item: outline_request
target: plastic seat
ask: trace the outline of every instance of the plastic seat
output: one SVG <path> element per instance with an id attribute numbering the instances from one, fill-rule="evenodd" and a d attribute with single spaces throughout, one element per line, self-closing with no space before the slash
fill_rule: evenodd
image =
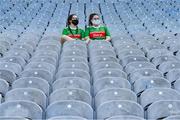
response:
<path id="1" fill-rule="evenodd" d="M 118 54 L 117 52 L 119 59 L 120 57 L 120 59 L 130 55 L 144 56 L 145 56 L 144 52 L 140 51 L 142 50 L 136 49 L 128 49 L 124 50 L 118 51 Z"/>
<path id="2" fill-rule="evenodd" d="M 176 120 L 180 119 L 180 115 L 173 115 L 171 116 L 170 116 L 164 119 L 165 120 Z"/>
<path id="3" fill-rule="evenodd" d="M 89 105 L 89 104 L 83 102 L 77 101 L 63 101 L 59 102 L 56 102 L 48 106 L 47 110 L 46 111 L 46 118 L 49 118 L 59 116 L 77 116 L 89 119 L 93 119 L 93 110 Z"/>
<path id="4" fill-rule="evenodd" d="M 3 117 L 8 117 L 6 116 L 12 117 L 19 116 L 30 119 L 34 120 L 38 119 L 42 119 L 43 112 L 41 108 L 36 104 L 32 102 L 26 101 L 13 101 L 9 102 L 5 102 L 0 105 L 0 116 Z"/>
<path id="5" fill-rule="evenodd" d="M 152 59 L 152 62 L 157 66 L 164 62 L 170 61 L 174 61 L 177 62 L 179 60 L 174 56 L 168 56 L 164 55 L 166 56 L 159 56 Z"/>
<path id="6" fill-rule="evenodd" d="M 105 77 L 107 78 L 103 78 L 95 81 L 94 84 L 94 94 L 96 95 L 99 91 L 107 89 L 111 89 L 115 88 L 113 89 L 118 88 L 122 88 L 131 89 L 131 86 L 129 82 L 127 82 L 129 81 L 125 79 L 120 77 Z"/>
<path id="7" fill-rule="evenodd" d="M 84 90 L 89 92 L 90 94 L 90 88 L 91 90 L 89 81 L 86 80 L 78 77 L 66 77 L 64 78 L 58 79 L 53 83 L 52 88 L 53 86 L 53 91 L 54 91 L 65 88 L 70 89 L 71 89 L 75 88 Z"/>
<path id="8" fill-rule="evenodd" d="M 107 49 L 99 50 L 95 50 L 97 49 L 93 50 L 92 50 L 89 55 L 90 57 L 103 56 L 111 56 L 109 55 L 113 56 L 116 56 L 115 52 L 112 50 Z"/>
<path id="9" fill-rule="evenodd" d="M 61 116 L 57 117 L 53 117 L 47 120 L 88 120 L 84 118 L 83 117 L 73 116 L 72 116 Z"/>
<path id="10" fill-rule="evenodd" d="M 66 63 L 62 63 L 59 67 L 59 70 L 64 69 L 78 69 L 83 70 L 89 72 L 89 68 L 87 64 L 80 62 L 64 62 Z"/>
<path id="11" fill-rule="evenodd" d="M 56 75 L 56 77 L 57 79 L 67 77 L 79 77 L 83 79 L 85 79 L 89 81 L 90 81 L 90 76 L 88 72 L 82 70 L 76 69 L 71 69 L 73 70 L 67 69 L 63 69 L 59 71 L 58 72 Z"/>
<path id="12" fill-rule="evenodd" d="M 61 57 L 72 56 L 81 56 L 85 58 L 87 58 L 87 52 L 82 51 L 78 50 L 70 50 L 64 51 L 64 49 L 61 55 Z"/>
<path id="13" fill-rule="evenodd" d="M 121 77 L 125 79 L 127 79 L 127 77 L 126 73 L 118 69 L 100 69 L 102 70 L 97 70 L 94 74 L 93 76 L 94 80 L 94 81 L 102 78 L 111 77 Z"/>
<path id="14" fill-rule="evenodd" d="M 46 100 L 47 102 L 46 96 L 41 90 L 33 88 L 18 88 L 11 90 L 8 92 L 7 93 L 5 97 L 5 101 L 8 102 L 13 101 L 24 100 L 34 102 L 39 105 L 44 109 L 46 108 L 46 103 L 47 105 Z"/>
<path id="15" fill-rule="evenodd" d="M 87 59 L 82 57 L 77 56 L 79 57 L 75 56 L 67 56 L 69 57 L 65 57 L 61 58 L 60 63 L 71 62 L 80 62 L 87 63 Z"/>
<path id="16" fill-rule="evenodd" d="M 133 83 L 137 80 L 145 77 L 163 77 L 163 74 L 159 71 L 156 69 L 147 68 L 144 68 L 136 70 L 135 71 L 131 73 L 129 77 L 131 78 L 129 79 L 131 83 Z"/>
<path id="17" fill-rule="evenodd" d="M 56 59 L 49 56 L 50 57 L 46 56 L 40 56 L 42 57 L 37 56 L 35 57 L 32 58 L 32 60 L 31 58 L 29 62 L 45 62 L 51 64 L 55 66 L 57 65 L 57 63 Z"/>
<path id="18" fill-rule="evenodd" d="M 112 100 L 127 100 L 136 102 L 137 100 L 136 94 L 130 90 L 129 89 L 119 88 L 120 89 L 116 88 L 111 88 L 109 89 L 105 89 L 98 92 L 95 97 L 95 104 L 96 108 L 102 104 Z"/>
<path id="19" fill-rule="evenodd" d="M 174 115 L 180 115 L 179 111 L 180 107 L 180 101 L 178 100 L 173 101 L 175 100 L 163 100 L 161 101 L 157 101 L 152 104 L 148 107 L 148 112 L 147 110 L 148 114 L 147 115 L 148 119 L 162 119 L 169 116 Z"/>
<path id="20" fill-rule="evenodd" d="M 58 59 L 58 53 L 54 51 L 50 50 L 45 50 L 47 51 L 41 50 L 39 50 L 34 53 L 34 57 L 51 57 L 55 59 L 56 59 L 57 62 Z"/>
<path id="21" fill-rule="evenodd" d="M 55 51 L 59 53 L 60 51 L 60 47 L 56 45 L 44 44 L 40 44 L 37 48 L 37 50 L 50 50 Z"/>
<path id="22" fill-rule="evenodd" d="M 18 117 L 11 117 L 13 116 L 9 117 L 8 116 L 4 117 L 1 117 L 0 115 L 0 120 L 28 120 L 28 118 Z"/>
<path id="23" fill-rule="evenodd" d="M 157 101 L 162 100 L 179 100 L 180 98 L 180 94 L 175 90 L 168 88 L 150 88 L 152 89 L 148 89 L 143 92 L 140 97 L 140 99 L 142 107 L 144 107 L 144 108 L 149 106 L 151 104 Z"/>
<path id="24" fill-rule="evenodd" d="M 81 89 L 75 88 L 71 88 L 65 89 L 67 88 L 63 89 L 64 88 L 60 89 L 59 89 L 53 92 L 50 96 L 50 101 L 49 99 L 50 104 L 54 103 L 55 102 L 67 100 L 75 100 L 85 102 L 89 104 L 90 106 L 91 104 L 91 95 L 86 91 Z"/>
<path id="25" fill-rule="evenodd" d="M 2 69 L 6 70 L 11 71 L 17 74 L 17 75 L 20 74 L 21 70 L 22 72 L 22 67 L 18 64 L 17 63 L 5 62 L 0 62 L 0 69 Z"/>
<path id="26" fill-rule="evenodd" d="M 34 50 L 34 48 L 30 45 L 24 44 L 20 43 L 22 44 L 16 44 L 11 48 L 13 49 L 17 49 L 24 50 L 30 54 L 31 56 L 33 54 Z"/>
<path id="27" fill-rule="evenodd" d="M 132 115 L 141 117 L 145 116 L 143 115 L 144 113 L 142 112 L 144 112 L 142 107 L 138 104 L 136 102 L 130 101 L 124 100 L 126 101 L 122 101 L 118 100 L 120 101 L 116 100 L 118 101 L 110 101 L 100 105 L 97 110 L 97 119 L 107 119 L 113 116 L 124 115 Z"/>
<path id="28" fill-rule="evenodd" d="M 169 71 L 168 72 L 165 77 L 170 81 L 168 82 L 173 82 L 180 78 L 180 69 L 173 69 Z"/>
<path id="29" fill-rule="evenodd" d="M 154 50 L 150 50 L 147 54 L 147 57 L 151 59 L 159 56 L 164 56 L 164 55 L 168 56 L 172 56 L 174 54 L 166 49 L 152 49 Z"/>
<path id="30" fill-rule="evenodd" d="M 119 64 L 115 62 L 102 62 L 94 64 L 91 66 L 92 72 L 95 72 L 96 70 L 107 69 L 118 69 L 123 70 L 123 67 Z"/>
<path id="31" fill-rule="evenodd" d="M 173 69 L 179 69 L 180 67 L 180 62 L 168 61 L 167 62 L 163 62 L 163 63 L 159 65 L 159 70 L 163 72 L 163 73 L 167 73 L 169 71 Z"/>
<path id="32" fill-rule="evenodd" d="M 47 81 L 43 79 L 35 77 L 27 77 L 18 79 L 17 80 L 13 82 L 12 87 L 13 89 L 18 88 L 34 88 L 38 89 L 42 91 L 48 96 L 49 96 L 50 88 L 50 87 Z"/>
<path id="33" fill-rule="evenodd" d="M 11 71 L 0 69 L 0 78 L 3 79 L 9 83 L 11 83 L 16 80 L 17 77 L 15 73 Z"/>
<path id="34" fill-rule="evenodd" d="M 144 90 L 152 88 L 171 88 L 171 83 L 167 80 L 162 77 L 150 77 L 146 78 L 141 78 L 135 81 L 133 86 L 134 88 L 134 92 L 138 95 L 140 95 Z"/>
<path id="35" fill-rule="evenodd" d="M 9 85 L 8 82 L 2 79 L 0 79 L 0 95 L 1 93 L 3 97 L 9 89 Z"/>
<path id="36" fill-rule="evenodd" d="M 9 62 L 16 63 L 20 65 L 21 65 L 21 67 L 25 66 L 26 62 L 22 57 L 18 56 L 12 57 L 14 56 L 10 57 L 5 57 L 1 59 L 0 60 L 2 62 Z"/>
<path id="37" fill-rule="evenodd" d="M 116 116 L 108 118 L 107 120 L 145 120 L 143 118 L 135 116 L 129 115 L 124 115 L 120 116 Z"/>
<path id="38" fill-rule="evenodd" d="M 152 63 L 148 62 L 142 62 L 144 61 L 140 62 L 142 61 L 138 61 L 136 62 L 132 62 L 128 64 L 125 66 L 125 70 L 128 74 L 133 72 L 135 70 L 143 68 L 153 68 L 151 69 L 155 68 L 154 69 L 156 68 Z"/>
<path id="39" fill-rule="evenodd" d="M 36 77 L 41 78 L 46 80 L 50 83 L 52 83 L 54 79 L 53 80 L 53 75 L 49 72 L 47 70 L 37 69 L 33 70 L 35 69 L 28 69 L 24 71 L 23 71 L 20 76 L 21 77 Z"/>
<path id="40" fill-rule="evenodd" d="M 139 61 L 144 62 L 148 62 L 148 59 L 145 57 L 141 56 L 131 55 L 132 56 L 127 56 L 121 59 L 120 57 L 121 61 L 120 59 L 120 64 L 123 66 L 125 66 L 129 63 Z"/>
<path id="41" fill-rule="evenodd" d="M 19 56 L 23 58 L 24 58 L 25 61 L 28 61 L 30 57 L 28 53 L 29 52 L 24 51 L 26 50 L 15 49 L 11 49 L 11 50 L 7 52 L 5 56 L 9 57 L 14 56 Z"/>
<path id="42" fill-rule="evenodd" d="M 54 74 L 56 69 L 54 65 L 44 62 L 30 62 L 30 63 L 26 65 L 25 70 L 30 69 L 35 69 L 33 70 L 37 69 L 41 69 L 46 70 L 53 74 Z"/>
<path id="43" fill-rule="evenodd" d="M 92 65 L 97 63 L 104 62 L 118 62 L 117 58 L 116 58 L 113 56 L 98 56 L 100 57 L 90 58 L 90 62 Z"/>

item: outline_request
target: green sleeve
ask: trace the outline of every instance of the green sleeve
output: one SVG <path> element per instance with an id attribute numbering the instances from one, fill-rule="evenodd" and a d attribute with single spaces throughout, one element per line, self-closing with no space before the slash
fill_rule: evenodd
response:
<path id="1" fill-rule="evenodd" d="M 81 29 L 81 38 L 84 38 L 85 37 L 85 33 L 84 30 Z"/>
<path id="2" fill-rule="evenodd" d="M 66 28 L 64 28 L 62 34 L 63 35 L 68 35 L 68 32 Z"/>
<path id="3" fill-rule="evenodd" d="M 85 37 L 89 37 L 90 31 L 88 26 L 85 31 Z"/>
<path id="4" fill-rule="evenodd" d="M 110 38 L 111 35 L 107 27 L 105 27 L 106 36 L 109 36 Z"/>

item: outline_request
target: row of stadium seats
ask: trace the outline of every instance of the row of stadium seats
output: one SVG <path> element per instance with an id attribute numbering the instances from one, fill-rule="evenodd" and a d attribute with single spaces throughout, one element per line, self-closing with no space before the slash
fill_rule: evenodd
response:
<path id="1" fill-rule="evenodd" d="M 92 0 L 90 4 L 88 0 L 82 1 L 80 0 L 76 1 L 67 0 L 63 1 L 38 0 L 34 1 L 18 0 L 4 0 L 2 1 L 0 23 L 0 52 L 1 56 L 0 61 L 0 119 L 5 120 L 25 120 L 30 119 L 35 120 L 39 119 L 60 120 L 82 120 L 91 119 L 124 120 L 133 120 L 156 119 L 171 120 L 180 118 L 180 72 L 179 15 L 179 8 L 180 2 L 177 0 L 157 1 L 135 0 L 131 1 L 129 0 L 125 1 L 115 0 L 110 3 L 106 0 Z M 77 41 L 67 42 L 62 46 L 59 41 L 60 33 L 65 25 L 67 16 L 71 13 L 75 13 L 79 16 L 80 22 L 80 27 L 85 27 L 88 23 L 88 15 L 93 12 L 99 13 L 102 17 L 102 21 L 107 25 L 111 32 L 113 38 L 111 42 L 101 41 L 94 41 L 87 45 L 82 41 Z"/>

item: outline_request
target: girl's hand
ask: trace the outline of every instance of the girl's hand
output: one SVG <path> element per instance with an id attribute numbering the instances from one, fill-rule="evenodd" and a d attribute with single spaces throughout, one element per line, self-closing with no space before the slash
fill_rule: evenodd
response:
<path id="1" fill-rule="evenodd" d="M 88 44 L 92 41 L 89 39 L 88 39 L 86 40 L 86 44 Z"/>

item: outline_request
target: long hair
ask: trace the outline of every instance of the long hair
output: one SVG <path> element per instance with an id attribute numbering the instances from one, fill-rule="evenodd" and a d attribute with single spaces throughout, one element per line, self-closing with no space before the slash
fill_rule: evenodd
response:
<path id="1" fill-rule="evenodd" d="M 96 13 L 92 13 L 91 15 L 90 13 L 89 20 L 89 24 L 87 25 L 92 26 L 93 25 L 92 22 L 92 20 L 95 15 L 99 16 L 100 15 Z"/>
<path id="2" fill-rule="evenodd" d="M 66 23 L 66 27 L 70 25 L 70 20 L 72 20 L 73 16 L 77 14 L 72 14 L 68 16 Z"/>

